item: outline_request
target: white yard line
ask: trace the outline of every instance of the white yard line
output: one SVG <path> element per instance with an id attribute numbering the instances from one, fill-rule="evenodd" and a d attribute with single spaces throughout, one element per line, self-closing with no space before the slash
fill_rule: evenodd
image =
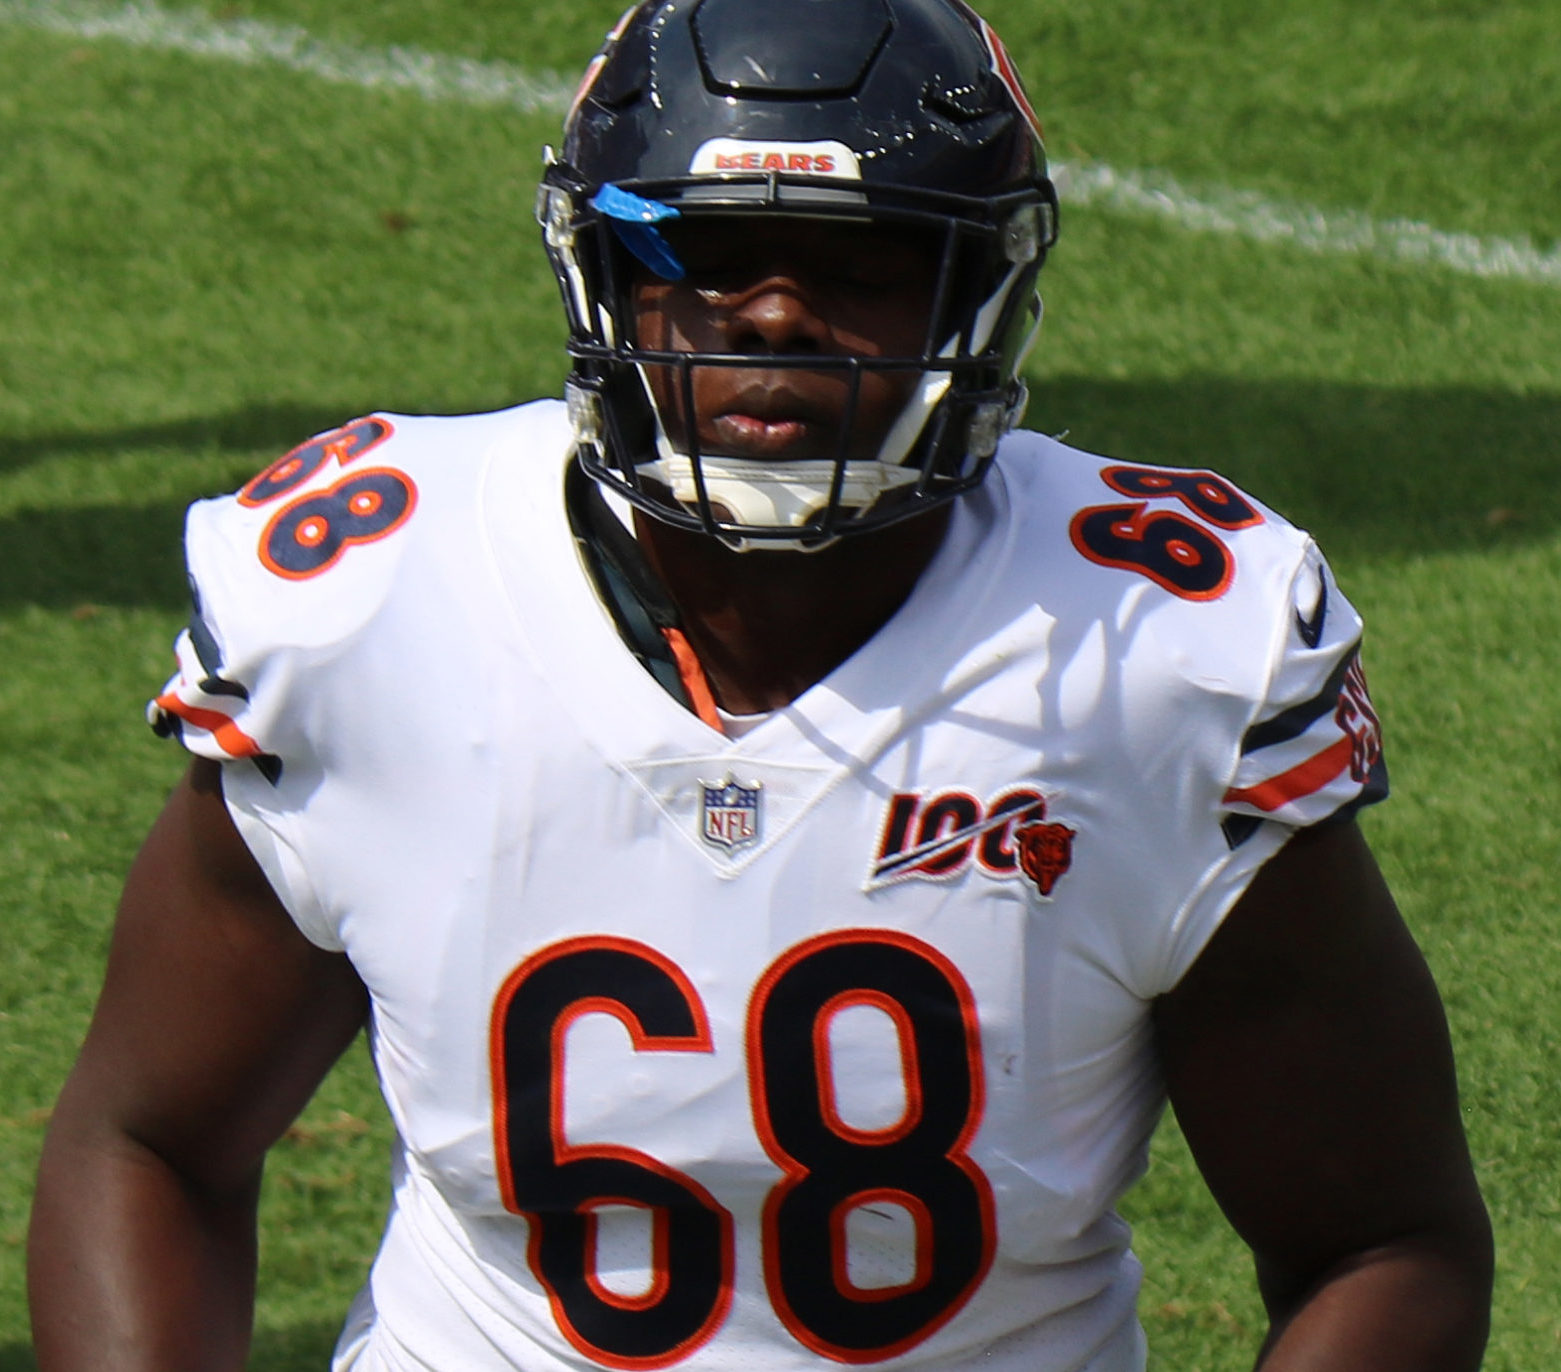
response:
<path id="1" fill-rule="evenodd" d="M 1129 216 L 1163 218 L 1188 231 L 1231 235 L 1265 243 L 1284 243 L 1313 253 L 1367 255 L 1408 263 L 1437 265 L 1467 275 L 1511 278 L 1527 282 L 1561 285 L 1561 250 L 1542 251 L 1526 238 L 1483 237 L 1438 229 L 1424 223 L 1402 219 L 1378 220 L 1356 211 L 1332 210 L 1271 200 L 1256 193 L 1218 187 L 1194 193 L 1162 173 L 1117 170 L 1100 163 L 1059 165 L 1054 169 L 1063 206 L 1081 205 Z"/>
<path id="2" fill-rule="evenodd" d="M 0 24 L 38 29 L 86 40 L 111 39 L 138 47 L 177 52 L 249 65 L 273 65 L 331 82 L 376 89 L 412 91 L 432 101 L 508 106 L 527 112 L 563 112 L 577 83 L 548 72 L 531 73 L 509 64 L 441 55 L 406 47 L 362 48 L 320 40 L 301 28 L 242 19 L 217 19 L 195 10 L 169 10 L 147 0 L 108 6 L 79 3 L 75 0 L 0 0 Z"/>
<path id="3" fill-rule="evenodd" d="M 366 48 L 323 41 L 301 28 L 240 19 L 218 19 L 192 9 L 167 9 L 149 0 L 107 5 L 71 0 L 0 0 L 0 24 L 44 30 L 86 40 L 111 39 L 132 45 L 252 65 L 273 65 L 328 81 L 367 88 L 412 91 L 432 101 L 449 101 L 563 115 L 576 82 L 559 74 L 400 47 Z M 1222 234 L 1329 255 L 1366 255 L 1403 263 L 1437 266 L 1461 274 L 1561 286 L 1561 249 L 1542 251 L 1526 238 L 1485 237 L 1447 231 L 1410 220 L 1377 220 L 1361 213 L 1286 203 L 1232 188 L 1189 189 L 1163 173 L 1115 169 L 1098 163 L 1053 165 L 1064 208 L 1084 207 L 1128 217 L 1162 219 L 1186 231 Z"/>

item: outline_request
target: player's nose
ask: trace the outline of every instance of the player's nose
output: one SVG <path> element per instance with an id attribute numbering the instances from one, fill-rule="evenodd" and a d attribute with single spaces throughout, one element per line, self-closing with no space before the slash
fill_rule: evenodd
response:
<path id="1" fill-rule="evenodd" d="M 777 271 L 756 282 L 745 291 L 730 315 L 728 345 L 734 352 L 775 354 L 820 352 L 827 350 L 830 330 L 804 281 L 789 272 Z"/>

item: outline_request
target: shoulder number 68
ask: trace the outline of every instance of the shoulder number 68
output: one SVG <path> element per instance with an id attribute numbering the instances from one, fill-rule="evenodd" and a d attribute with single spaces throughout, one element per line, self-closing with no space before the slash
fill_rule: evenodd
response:
<path id="1" fill-rule="evenodd" d="M 1076 549 L 1089 560 L 1104 565 L 1138 572 L 1176 596 L 1192 600 L 1216 600 L 1229 588 L 1236 568 L 1227 544 L 1212 530 L 1231 531 L 1262 523 L 1263 515 L 1234 486 L 1211 472 L 1113 465 L 1099 474 L 1109 488 L 1135 499 L 1133 503 L 1092 506 L 1077 512 L 1070 525 L 1070 537 Z M 1148 500 L 1174 499 L 1184 510 L 1148 510 Z"/>
<path id="2" fill-rule="evenodd" d="M 350 546 L 382 539 L 405 523 L 415 509 L 417 493 L 410 476 L 394 468 L 378 467 L 356 470 L 323 489 L 309 490 L 281 506 L 262 530 L 257 550 L 261 563 L 274 574 L 290 580 L 310 579 L 334 566 Z M 239 491 L 238 503 L 255 509 L 287 497 L 313 481 L 328 464 L 342 470 L 392 435 L 392 424 L 380 417 L 367 417 L 311 439 L 273 462 Z"/>

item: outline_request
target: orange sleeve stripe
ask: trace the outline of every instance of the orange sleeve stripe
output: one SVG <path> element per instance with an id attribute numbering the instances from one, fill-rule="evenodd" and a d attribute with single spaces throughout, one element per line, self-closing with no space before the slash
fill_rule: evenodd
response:
<path id="1" fill-rule="evenodd" d="M 1287 771 L 1251 787 L 1229 789 L 1224 797 L 1224 804 L 1245 804 L 1269 812 L 1275 811 L 1287 803 L 1315 792 L 1339 775 L 1349 764 L 1352 747 L 1351 738 L 1343 737 L 1322 751 Z"/>
<path id="2" fill-rule="evenodd" d="M 258 743 L 243 732 L 230 717 L 220 712 L 192 706 L 170 691 L 155 700 L 157 707 L 170 713 L 209 733 L 224 751 L 234 757 L 250 757 L 262 755 L 263 751 Z"/>
<path id="3" fill-rule="evenodd" d="M 672 651 L 682 682 L 697 715 L 703 722 L 719 732 L 724 732 L 716 704 L 703 668 L 686 637 L 677 628 L 664 628 L 662 632 Z"/>

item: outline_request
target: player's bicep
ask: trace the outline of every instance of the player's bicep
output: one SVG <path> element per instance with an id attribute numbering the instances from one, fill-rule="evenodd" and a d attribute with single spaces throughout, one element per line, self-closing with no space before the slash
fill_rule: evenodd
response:
<path id="1" fill-rule="evenodd" d="M 347 959 L 311 945 L 289 918 L 230 822 L 216 765 L 197 760 L 171 796 L 131 869 L 121 901 L 102 992 L 87 1039 L 57 1111 L 57 1126 L 126 1137 L 156 1153 L 195 1183 L 216 1189 L 243 1184 L 363 1023 L 367 998 Z"/>
<path id="2" fill-rule="evenodd" d="M 1477 1247 L 1485 1220 L 1462 1132 L 1449 1036 L 1437 990 L 1354 823 L 1342 823 L 1297 834 L 1262 870 L 1181 983 L 1155 1005 L 1157 1039 L 1172 1104 L 1212 1192 L 1257 1257 L 1266 1295 L 1283 1300 L 1347 1256 L 1428 1232 Z"/>

